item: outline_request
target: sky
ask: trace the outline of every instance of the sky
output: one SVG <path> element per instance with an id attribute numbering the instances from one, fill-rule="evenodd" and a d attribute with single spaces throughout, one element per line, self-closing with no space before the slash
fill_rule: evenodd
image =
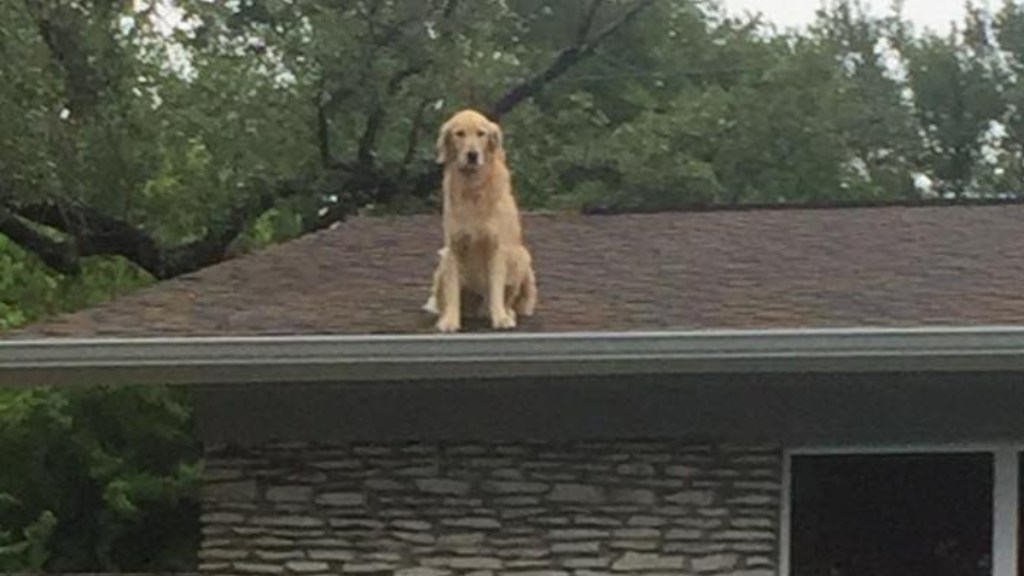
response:
<path id="1" fill-rule="evenodd" d="M 746 11 L 763 13 L 767 19 L 782 27 L 797 26 L 809 23 L 813 18 L 815 10 L 821 6 L 821 0 L 721 0 L 729 13 L 742 13 Z M 914 22 L 916 28 L 929 28 L 937 32 L 948 32 L 950 21 L 961 21 L 964 11 L 964 0 L 905 0 L 904 11 L 905 17 Z M 874 14 L 885 15 L 890 11 L 891 0 L 865 0 L 865 3 Z M 984 7 L 991 3 L 984 0 L 976 0 L 975 4 Z M 998 1 L 991 5 L 997 8 L 1002 3 Z"/>

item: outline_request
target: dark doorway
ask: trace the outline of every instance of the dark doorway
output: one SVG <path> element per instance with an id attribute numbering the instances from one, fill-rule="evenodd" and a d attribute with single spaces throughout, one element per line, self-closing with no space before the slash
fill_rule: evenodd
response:
<path id="1" fill-rule="evenodd" d="M 793 576 L 990 576 L 992 529 L 993 457 L 989 454 L 901 454 L 897 455 L 863 455 L 793 456 L 792 463 L 791 563 Z"/>

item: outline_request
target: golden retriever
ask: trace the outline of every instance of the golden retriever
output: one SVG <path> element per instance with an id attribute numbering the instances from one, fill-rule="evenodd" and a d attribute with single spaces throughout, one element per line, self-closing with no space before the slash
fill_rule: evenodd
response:
<path id="1" fill-rule="evenodd" d="M 443 332 L 454 332 L 461 328 L 462 289 L 481 298 L 481 311 L 489 314 L 493 329 L 515 328 L 517 314 L 528 316 L 533 314 L 538 298 L 531 256 L 523 242 L 519 212 L 512 191 L 510 174 L 507 167 L 501 128 L 476 111 L 464 110 L 455 114 L 441 127 L 437 141 L 438 163 L 444 165 L 443 192 L 443 223 L 444 247 L 438 251 L 439 259 L 434 275 L 431 295 L 423 308 L 438 314 L 437 329 Z"/>
<path id="2" fill-rule="evenodd" d="M 517 314 L 526 317 L 533 315 L 537 302 L 537 294 L 536 281 L 532 265 L 532 257 L 524 245 L 510 253 L 508 279 L 506 283 L 505 300 L 507 312 L 515 319 Z M 422 309 L 434 315 L 440 314 L 438 303 L 443 297 L 441 279 L 447 266 L 454 265 L 447 259 L 451 258 L 448 248 L 438 250 L 439 261 L 434 273 L 430 296 Z M 461 297 L 464 310 L 468 309 L 473 317 L 482 318 L 489 313 L 488 303 L 484 296 L 488 290 L 485 283 L 470 288 L 463 283 Z"/>

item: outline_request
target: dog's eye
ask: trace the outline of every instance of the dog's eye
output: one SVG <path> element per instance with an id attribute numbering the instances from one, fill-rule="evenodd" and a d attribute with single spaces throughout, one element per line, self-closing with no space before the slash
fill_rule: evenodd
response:
<path id="1" fill-rule="evenodd" d="M 483 131 L 478 131 L 477 134 L 478 137 L 482 138 L 487 134 Z"/>
<path id="2" fill-rule="evenodd" d="M 461 130 L 459 130 L 455 132 L 456 137 L 461 138 L 465 136 L 465 131 Z"/>

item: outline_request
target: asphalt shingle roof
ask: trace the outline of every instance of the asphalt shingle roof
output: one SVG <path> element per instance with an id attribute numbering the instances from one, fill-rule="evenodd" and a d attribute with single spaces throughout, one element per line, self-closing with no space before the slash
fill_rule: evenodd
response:
<path id="1" fill-rule="evenodd" d="M 1001 206 L 754 210 L 606 216 L 524 215 L 524 227 L 537 268 L 541 302 L 536 316 L 521 323 L 520 331 L 544 332 L 735 328 L 967 325 L 1024 325 L 1024 205 Z M 387 218 L 355 218 L 337 227 L 144 289 L 94 308 L 44 321 L 2 337 L 101 337 L 430 333 L 434 319 L 419 309 L 426 297 L 441 238 L 437 215 Z"/>

